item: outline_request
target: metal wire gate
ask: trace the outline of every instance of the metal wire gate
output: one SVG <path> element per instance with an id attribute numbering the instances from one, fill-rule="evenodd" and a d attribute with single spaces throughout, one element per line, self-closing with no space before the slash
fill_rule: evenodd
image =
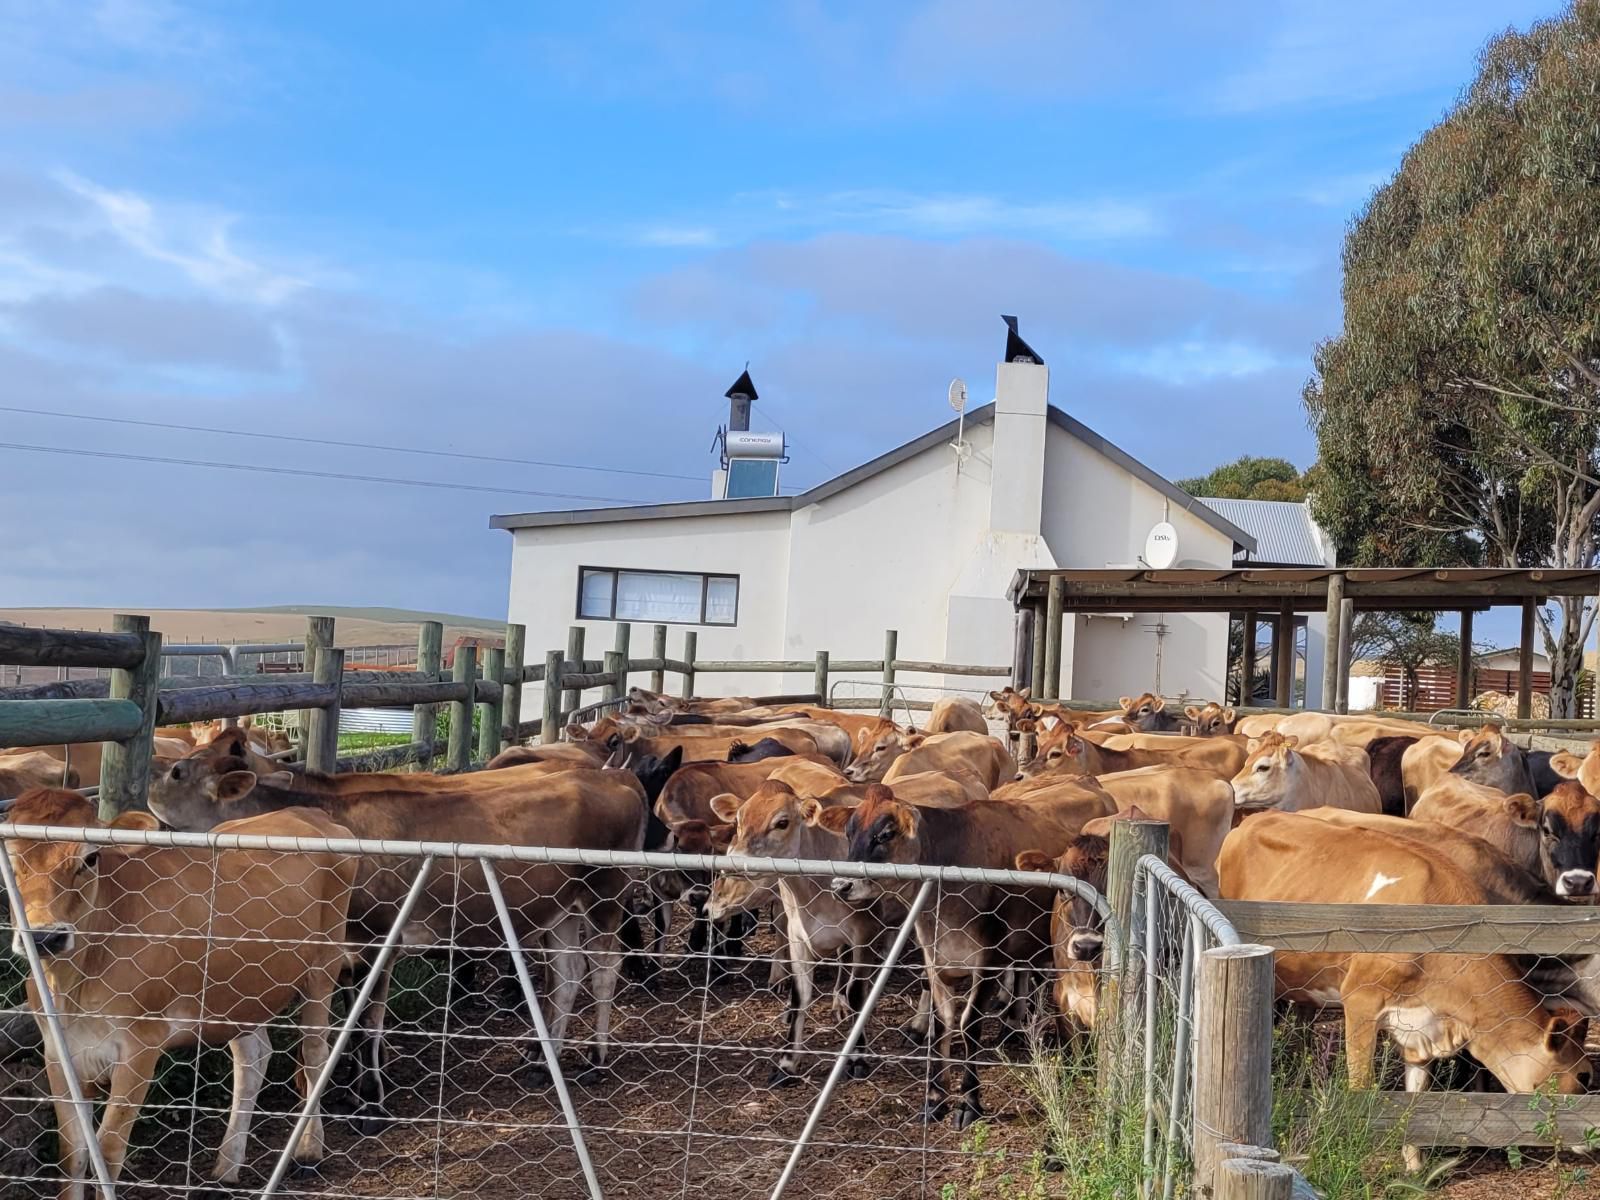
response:
<path id="1" fill-rule="evenodd" d="M 1232 924 L 1215 906 L 1156 855 L 1144 855 L 1135 866 L 1130 925 L 1128 978 L 1138 989 L 1139 1002 L 1125 1005 L 1125 1020 L 1141 1022 L 1127 1040 L 1140 1049 L 1141 1061 L 1145 1197 L 1173 1197 L 1183 1165 L 1192 1159 L 1192 1123 L 1189 1116 L 1194 1084 L 1195 981 L 1200 955 L 1207 949 L 1241 944 Z"/>
<path id="2" fill-rule="evenodd" d="M 474 845 L 0 824 L 0 874 L 13 917 L 6 937 L 25 962 L 50 1072 L 33 1090 L 6 1090 L 6 1109 L 56 1110 L 64 1143 L 83 1148 L 74 1175 L 93 1194 L 418 1197 L 651 1197 L 716 1189 L 720 1196 L 965 1196 L 981 1161 L 1042 1162 L 1046 1137 L 1028 1091 L 1032 1059 L 1049 1036 L 1041 1002 L 1053 982 L 1042 962 L 990 962 L 953 1010 L 972 1036 L 945 1041 L 937 997 L 927 1038 L 922 965 L 956 921 L 992 922 L 1021 895 L 1047 914 L 1056 896 L 1087 901 L 1113 934 L 1116 923 L 1093 887 L 1059 874 Z M 790 955 L 769 924 L 667 915 L 673 898 L 701 899 L 713 872 L 747 880 L 744 915 L 761 908 L 764 889 L 785 893 L 792 922 L 796 889 L 835 893 L 841 881 L 870 881 L 876 897 L 837 948 L 838 1019 L 809 1003 L 824 956 Z M 0 1185 L 39 1195 L 62 1184 L 61 1167 L 40 1153 L 29 1163 L 0 1159 Z M 354 879 L 349 924 L 327 922 L 323 876 Z M 969 1083 L 985 1108 L 987 1135 L 951 1125 Z M 358 968 L 325 1006 L 331 949 Z M 106 1129 L 139 1115 L 119 1181 L 123 1144 Z M 107 1082 L 113 1095 L 95 1135 L 94 1103 Z M 232 1093 L 215 1058 L 222 1045 L 232 1050 Z M 918 1120 L 930 1096 L 944 1095 L 935 1121 Z M 1016 1040 L 984 1045 L 985 1024 Z M 771 986 L 775 976 L 791 991 L 786 1007 Z M 298 1071 L 283 1059 L 299 1043 Z"/>

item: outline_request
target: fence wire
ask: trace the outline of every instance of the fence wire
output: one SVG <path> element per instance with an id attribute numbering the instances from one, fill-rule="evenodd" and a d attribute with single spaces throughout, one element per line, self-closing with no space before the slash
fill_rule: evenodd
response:
<path id="1" fill-rule="evenodd" d="M 5 1002 L 30 985 L 51 1069 L 0 1073 L 0 1195 L 55 1195 L 64 1175 L 48 1132 L 55 1125 L 87 1194 L 366 1197 L 684 1197 L 977 1195 L 999 1161 L 1043 1173 L 1050 1136 L 1037 1088 L 1063 1054 L 1047 1001 L 1058 981 L 1045 940 L 1025 959 L 992 958 L 963 980 L 955 948 L 972 929 L 1004 920 L 1046 939 L 1053 896 L 1107 913 L 1095 889 L 1059 874 L 889 867 L 816 861 L 362 841 L 246 832 L 190 835 L 68 826 L 0 826 L 11 955 Z M 90 1105 L 109 1096 L 97 1139 L 83 1136 Z M 929 1016 L 927 961 L 937 965 Z"/>

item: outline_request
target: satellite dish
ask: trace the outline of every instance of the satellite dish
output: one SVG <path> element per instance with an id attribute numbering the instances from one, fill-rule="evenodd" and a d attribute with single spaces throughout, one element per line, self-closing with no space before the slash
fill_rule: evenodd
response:
<path id="1" fill-rule="evenodd" d="M 951 381 L 948 391 L 948 397 L 951 408 L 958 413 L 964 412 L 968 398 L 967 387 L 964 381 L 958 377 Z"/>
<path id="2" fill-rule="evenodd" d="M 1164 521 L 1154 525 L 1147 535 L 1143 557 L 1145 564 L 1153 570 L 1164 570 L 1169 568 L 1177 561 L 1179 548 L 1177 531 L 1171 523 Z"/>

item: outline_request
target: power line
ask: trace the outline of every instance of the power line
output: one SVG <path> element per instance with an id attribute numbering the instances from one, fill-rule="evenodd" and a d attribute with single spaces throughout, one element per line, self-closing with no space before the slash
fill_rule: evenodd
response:
<path id="1" fill-rule="evenodd" d="M 386 451 L 481 462 L 587 471 L 608 474 L 697 482 L 704 481 L 697 476 L 513 457 L 488 455 L 400 445 L 349 441 L 272 433 L 263 431 L 231 429 L 52 410 L 0 405 L 1 412 L 184 432 L 194 432 L 350 449 Z"/>
<path id="2" fill-rule="evenodd" d="M 0 449 L 167 465 L 176 465 L 267 474 L 473 492 L 620 504 L 638 504 L 636 499 L 458 483 L 445 481 L 409 479 L 255 464 L 236 463 L 16 443 L 0 442 Z"/>

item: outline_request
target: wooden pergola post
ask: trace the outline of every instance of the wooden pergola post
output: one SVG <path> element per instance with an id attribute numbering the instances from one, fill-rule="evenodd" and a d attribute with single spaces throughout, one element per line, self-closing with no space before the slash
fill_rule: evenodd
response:
<path id="1" fill-rule="evenodd" d="M 1321 706 L 1324 711 L 1331 712 L 1337 710 L 1338 694 L 1338 674 L 1341 651 L 1342 630 L 1341 619 L 1345 587 L 1345 578 L 1341 573 L 1329 576 L 1325 612 L 1325 638 L 1321 700 Z"/>
<path id="2" fill-rule="evenodd" d="M 1277 636 L 1275 640 L 1275 664 L 1278 671 L 1276 705 L 1281 708 L 1293 707 L 1293 686 L 1295 674 L 1295 615 L 1292 602 L 1284 601 L 1280 608 Z"/>
<path id="3" fill-rule="evenodd" d="M 1042 696 L 1046 657 L 1046 631 L 1047 625 L 1046 604 L 1039 602 L 1032 607 L 1033 616 L 1031 628 L 1031 670 L 1028 683 L 1032 696 Z"/>
<path id="4" fill-rule="evenodd" d="M 1472 634 L 1474 613 L 1469 609 L 1462 609 L 1460 613 L 1460 645 L 1458 651 L 1456 691 L 1455 703 L 1458 709 L 1466 709 L 1470 707 L 1473 696 L 1472 678 L 1473 670 Z"/>
<path id="5" fill-rule="evenodd" d="M 1336 711 L 1341 714 L 1349 713 L 1349 684 L 1353 653 L 1354 601 L 1347 597 L 1341 601 L 1339 626 L 1340 630 L 1340 644 L 1339 648 Z"/>
<path id="6" fill-rule="evenodd" d="M 1258 617 L 1254 610 L 1247 610 L 1242 613 L 1243 635 L 1240 664 L 1242 682 L 1239 703 L 1242 707 L 1253 704 L 1254 694 L 1253 679 L 1256 668 L 1256 637 Z"/>
<path id="7" fill-rule="evenodd" d="M 1519 669 L 1517 713 L 1520 720 L 1531 720 L 1532 710 L 1533 643 L 1537 609 L 1537 600 L 1528 597 L 1523 603 L 1519 650 Z"/>
<path id="8" fill-rule="evenodd" d="M 1049 579 L 1046 614 L 1046 632 L 1044 676 L 1040 687 L 1035 689 L 1035 699 L 1041 696 L 1054 700 L 1061 700 L 1063 614 L 1065 599 L 1065 579 L 1053 574 Z"/>

